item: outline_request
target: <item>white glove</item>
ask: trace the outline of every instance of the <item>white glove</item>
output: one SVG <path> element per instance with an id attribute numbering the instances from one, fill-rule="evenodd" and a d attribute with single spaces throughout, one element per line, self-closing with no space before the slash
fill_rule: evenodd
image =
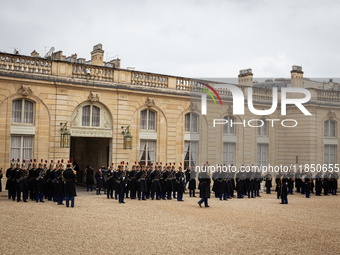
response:
<path id="1" fill-rule="evenodd" d="M 123 180 L 125 180 L 125 177 L 123 177 Z"/>

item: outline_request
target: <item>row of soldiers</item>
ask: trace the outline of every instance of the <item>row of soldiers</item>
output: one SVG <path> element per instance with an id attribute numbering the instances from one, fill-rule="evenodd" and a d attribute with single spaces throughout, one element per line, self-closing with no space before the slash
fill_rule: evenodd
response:
<path id="1" fill-rule="evenodd" d="M 111 165 L 107 170 L 103 167 L 97 171 L 93 179 L 93 170 L 89 165 L 85 171 L 86 175 L 86 182 L 88 190 L 92 187 L 94 178 L 97 180 L 97 194 L 99 195 L 102 188 L 107 195 L 107 198 L 113 198 L 113 191 L 115 191 L 115 199 L 119 198 L 119 203 L 124 203 L 124 197 L 129 198 L 129 192 L 131 199 L 145 200 L 149 198 L 159 200 L 171 199 L 173 198 L 183 202 L 183 195 L 187 179 L 184 173 L 181 164 L 176 171 L 175 166 L 170 167 L 170 166 L 163 167 L 160 165 L 156 165 L 155 167 L 136 164 L 136 162 L 129 171 L 128 164 L 121 163 L 115 170 Z M 196 188 L 196 179 L 192 177 L 189 186 L 194 187 L 194 191 Z M 195 196 L 195 192 L 191 195 Z"/>
<path id="2" fill-rule="evenodd" d="M 71 207 L 74 207 L 74 198 L 76 195 L 75 181 L 76 183 L 77 176 L 70 163 L 67 163 L 66 170 L 64 164 L 57 163 L 55 167 L 53 163 L 49 164 L 49 165 L 41 163 L 28 163 L 27 169 L 25 163 L 16 163 L 12 162 L 11 167 L 7 169 L 6 174 L 7 179 L 6 188 L 8 191 L 8 199 L 26 202 L 29 198 L 33 201 L 44 203 L 44 198 L 55 202 L 59 205 L 64 205 L 62 200 L 66 199 L 66 206 L 69 207 L 69 201 L 71 201 Z"/>

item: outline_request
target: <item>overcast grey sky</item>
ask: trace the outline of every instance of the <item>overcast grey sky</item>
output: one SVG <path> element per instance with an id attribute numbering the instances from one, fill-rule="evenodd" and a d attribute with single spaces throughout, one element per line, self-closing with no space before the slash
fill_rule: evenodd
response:
<path id="1" fill-rule="evenodd" d="M 189 1 L 146 1 L 142 0 L 118 1 L 12 1 L 1 1 L 0 28 L 0 51 L 13 52 L 12 47 L 21 48 L 21 54 L 28 55 L 34 50 L 44 54 L 46 46 L 54 46 L 56 50 L 62 50 L 66 56 L 76 53 L 81 57 L 89 59 L 93 44 L 102 43 L 105 51 L 105 57 L 117 55 L 121 59 L 122 67 L 134 67 L 138 70 L 190 77 L 236 77 L 240 69 L 253 68 L 254 77 L 289 77 L 292 64 L 302 65 L 306 77 L 339 77 L 340 65 L 340 0 L 278 1 L 263 0 Z"/>

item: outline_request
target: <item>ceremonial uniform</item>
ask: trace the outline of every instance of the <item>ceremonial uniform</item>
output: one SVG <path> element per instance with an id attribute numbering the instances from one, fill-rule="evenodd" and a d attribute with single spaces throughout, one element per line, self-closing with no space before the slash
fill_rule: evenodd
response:
<path id="1" fill-rule="evenodd" d="M 254 192 L 253 194 L 254 188 L 254 173 L 252 172 L 248 172 L 250 173 L 246 173 L 246 178 L 245 182 L 246 186 L 246 190 L 248 194 L 248 198 L 254 198 Z"/>
<path id="2" fill-rule="evenodd" d="M 198 176 L 199 185 L 200 195 L 201 200 L 198 203 L 201 208 L 201 205 L 204 201 L 205 207 L 209 207 L 208 202 L 208 198 L 210 198 L 210 186 L 211 180 L 209 174 L 206 172 L 200 172 Z"/>
<path id="3" fill-rule="evenodd" d="M 331 191 L 332 195 L 337 195 L 338 181 L 338 173 L 334 172 L 331 175 L 331 188 L 332 186 Z"/>
<path id="4" fill-rule="evenodd" d="M 55 190 L 56 200 L 58 204 L 59 205 L 63 205 L 64 189 L 64 185 L 63 176 L 64 166 L 61 164 L 60 164 L 55 173 Z"/>
<path id="5" fill-rule="evenodd" d="M 176 175 L 177 191 L 177 201 L 183 201 L 183 196 L 185 184 L 185 179 L 183 171 L 182 173 L 182 169 L 183 168 L 179 167 L 179 171 Z"/>
<path id="6" fill-rule="evenodd" d="M 116 192 L 119 196 L 119 203 L 125 203 L 124 200 L 125 189 L 126 179 L 126 171 L 122 171 L 122 167 L 120 167 L 118 172 L 117 173 L 117 178 L 116 182 L 117 184 L 116 188 Z"/>
<path id="7" fill-rule="evenodd" d="M 275 183 L 276 181 L 276 185 L 277 199 L 281 198 L 280 197 L 281 189 L 281 180 L 282 174 L 280 173 L 276 176 Z"/>
<path id="8" fill-rule="evenodd" d="M 190 177 L 189 184 L 188 189 L 189 187 L 189 192 L 190 198 L 191 196 L 196 197 L 195 195 L 196 183 L 196 173 L 195 171 L 191 171 L 190 169 Z"/>
<path id="9" fill-rule="evenodd" d="M 74 207 L 74 198 L 76 195 L 76 191 L 75 182 L 77 179 L 76 171 L 72 169 L 70 164 L 68 164 L 66 169 L 62 174 L 64 182 L 64 193 L 66 197 L 66 207 L 69 207 L 69 200 L 71 200 L 71 207 Z"/>
<path id="10" fill-rule="evenodd" d="M 130 198 L 132 199 L 136 199 L 137 185 L 137 181 L 136 177 L 138 173 L 137 169 L 136 171 L 136 167 L 135 164 L 132 168 L 132 169 L 129 174 L 129 182 Z"/>
<path id="11" fill-rule="evenodd" d="M 141 171 L 139 171 L 136 178 L 137 178 L 137 188 L 138 200 L 146 200 L 145 196 L 146 194 L 146 181 L 147 173 L 144 169 L 144 166 L 143 166 Z"/>
<path id="12" fill-rule="evenodd" d="M 36 194 L 36 202 L 44 202 L 43 200 L 44 196 L 43 183 L 44 173 L 44 169 L 42 168 L 42 164 L 39 164 L 39 168 L 35 169 L 35 174 L 34 174 L 36 182 L 35 190 Z"/>
<path id="13" fill-rule="evenodd" d="M 113 193 L 114 187 L 113 182 L 114 184 L 114 178 L 115 174 L 114 170 L 109 168 L 107 172 L 107 179 L 106 183 L 107 187 L 107 198 L 110 199 L 108 198 L 113 198 Z"/>
<path id="14" fill-rule="evenodd" d="M 87 165 L 89 166 L 85 169 L 86 179 L 87 190 L 88 192 L 90 188 L 92 193 L 93 189 L 93 185 L 94 183 L 93 172 L 94 172 L 90 165 Z"/>
<path id="15" fill-rule="evenodd" d="M 272 181 L 272 177 L 270 173 L 267 173 L 264 178 L 265 181 L 266 193 L 269 194 L 271 193 Z"/>
<path id="16" fill-rule="evenodd" d="M 15 182 L 12 180 L 15 180 L 15 175 L 16 171 L 14 167 L 16 165 L 13 163 L 11 163 L 11 168 L 8 168 L 6 172 L 6 176 L 7 180 L 5 189 L 8 190 L 8 199 L 12 199 L 14 202 L 15 198 Z"/>
<path id="17" fill-rule="evenodd" d="M 244 173 L 240 172 L 239 171 L 236 175 L 236 184 L 237 198 L 243 198 L 244 190 Z"/>
<path id="18" fill-rule="evenodd" d="M 301 176 L 302 176 L 300 172 L 297 172 L 295 175 L 295 176 L 296 192 L 299 193 L 301 192 L 302 181 Z"/>
<path id="19" fill-rule="evenodd" d="M 293 194 L 294 178 L 294 174 L 295 173 L 289 172 L 288 177 L 288 194 Z"/>
<path id="20" fill-rule="evenodd" d="M 322 190 L 322 174 L 320 173 L 319 172 L 316 176 L 315 183 L 316 181 L 315 188 L 316 192 L 316 196 L 321 196 Z"/>
<path id="21" fill-rule="evenodd" d="M 312 181 L 311 174 L 308 174 L 305 178 L 304 182 L 304 186 L 305 190 L 306 198 L 310 198 L 310 193 L 312 189 Z"/>
<path id="22" fill-rule="evenodd" d="M 98 172 L 96 172 L 95 177 L 97 181 L 97 193 L 95 194 L 100 195 L 101 195 L 101 189 L 103 189 L 103 185 L 104 181 L 103 178 L 103 174 L 100 168 Z"/>
<path id="23" fill-rule="evenodd" d="M 287 189 L 288 187 L 287 182 L 288 184 L 288 177 L 285 173 L 285 175 L 281 176 L 280 180 L 281 184 L 280 187 L 281 185 L 280 197 L 281 195 L 281 204 L 288 204 L 288 199 L 287 197 L 288 193 Z"/>

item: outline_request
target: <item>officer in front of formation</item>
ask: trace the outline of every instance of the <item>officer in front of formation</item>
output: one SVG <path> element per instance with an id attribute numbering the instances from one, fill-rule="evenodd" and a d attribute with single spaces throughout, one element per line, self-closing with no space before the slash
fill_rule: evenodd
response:
<path id="1" fill-rule="evenodd" d="M 74 198 L 76 195 L 76 190 L 75 183 L 77 179 L 76 171 L 72 169 L 72 168 L 71 164 L 67 164 L 67 167 L 65 171 L 63 171 L 63 174 L 62 174 L 64 182 L 64 189 L 65 187 L 64 193 L 66 197 L 66 207 L 69 207 L 69 200 L 71 200 L 71 207 L 74 207 Z"/>
<path id="2" fill-rule="evenodd" d="M 206 171 L 204 172 L 200 172 L 198 176 L 199 185 L 200 193 L 200 197 L 201 199 L 198 203 L 201 208 L 202 206 L 202 204 L 204 201 L 205 207 L 209 207 L 208 202 L 208 198 L 210 198 L 210 185 L 211 181 L 209 173 Z"/>
<path id="3" fill-rule="evenodd" d="M 11 200 L 15 201 L 15 177 L 16 173 L 15 164 L 13 161 L 11 164 L 11 167 L 7 169 L 6 174 L 6 176 L 7 180 L 5 189 L 8 190 L 8 199 L 13 199 Z"/>

